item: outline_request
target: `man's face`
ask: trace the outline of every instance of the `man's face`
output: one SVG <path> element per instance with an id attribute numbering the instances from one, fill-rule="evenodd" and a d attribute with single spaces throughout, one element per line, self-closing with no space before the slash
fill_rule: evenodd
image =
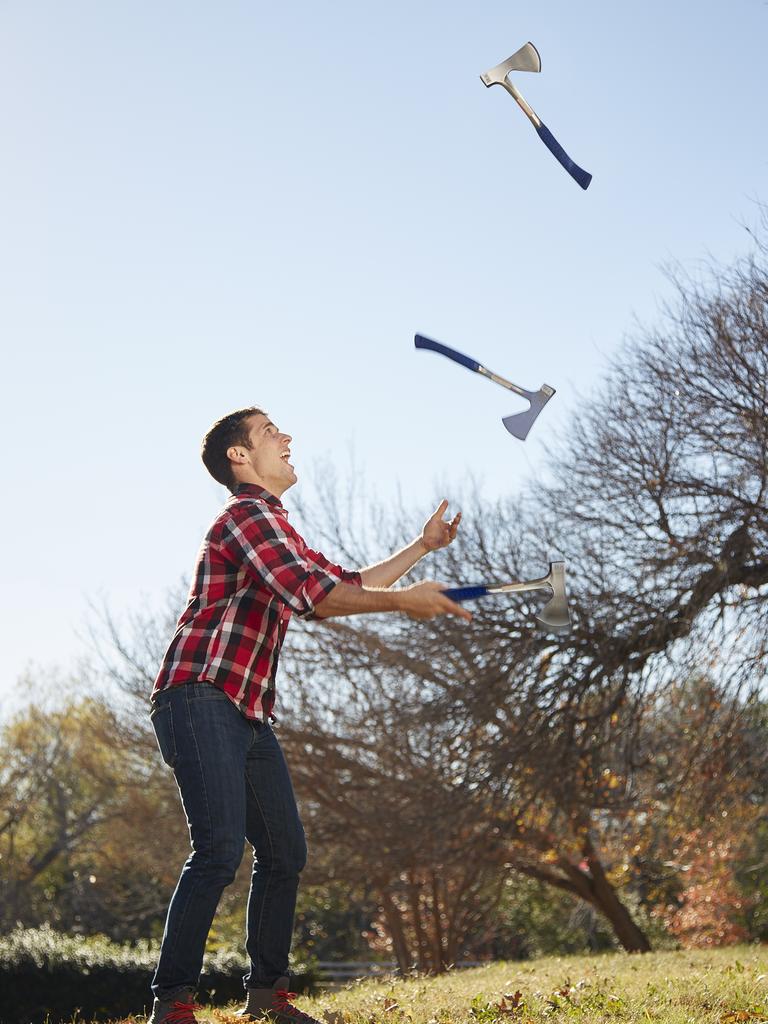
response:
<path id="1" fill-rule="evenodd" d="M 284 491 L 297 482 L 297 475 L 290 461 L 290 448 L 291 436 L 281 431 L 263 413 L 251 416 L 249 434 L 251 448 L 247 449 L 240 446 L 235 446 L 238 452 L 245 453 L 246 459 L 240 466 L 246 471 L 241 476 L 244 482 L 257 482 L 279 498 Z"/>

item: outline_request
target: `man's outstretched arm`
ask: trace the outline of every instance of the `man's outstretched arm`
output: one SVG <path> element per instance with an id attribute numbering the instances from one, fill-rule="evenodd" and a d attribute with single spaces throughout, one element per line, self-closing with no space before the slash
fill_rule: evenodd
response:
<path id="1" fill-rule="evenodd" d="M 442 591 L 449 585 L 432 581 L 423 581 L 406 587 L 393 589 L 387 588 L 373 589 L 348 583 L 339 583 L 321 600 L 315 604 L 315 618 L 326 618 L 378 612 L 403 612 L 416 619 L 430 619 L 447 613 L 470 621 L 472 616 L 465 608 L 446 597 Z"/>
<path id="2" fill-rule="evenodd" d="M 443 517 L 448 507 L 448 500 L 443 500 L 435 512 L 426 523 L 419 537 L 406 547 L 381 562 L 360 570 L 360 574 L 363 586 L 371 588 L 389 587 L 402 577 L 425 555 L 432 551 L 445 547 L 455 539 L 461 518 L 460 512 L 448 523 Z"/>

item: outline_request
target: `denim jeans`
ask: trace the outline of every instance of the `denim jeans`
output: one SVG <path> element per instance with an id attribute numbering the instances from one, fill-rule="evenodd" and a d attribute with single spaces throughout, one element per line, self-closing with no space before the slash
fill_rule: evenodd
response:
<path id="1" fill-rule="evenodd" d="M 173 770 L 188 823 L 192 852 L 184 865 L 169 906 L 158 966 L 151 986 L 155 997 L 168 998 L 183 989 L 195 989 L 201 971 L 205 944 L 223 889 L 232 882 L 243 855 L 245 839 L 253 846 L 254 860 L 248 903 L 246 945 L 251 967 L 244 980 L 247 988 L 270 987 L 277 978 L 287 974 L 299 875 L 306 862 L 306 843 L 287 766 L 275 734 L 268 724 L 247 719 L 221 690 L 208 683 L 188 683 L 161 691 L 152 707 L 151 718 L 162 757 Z"/>

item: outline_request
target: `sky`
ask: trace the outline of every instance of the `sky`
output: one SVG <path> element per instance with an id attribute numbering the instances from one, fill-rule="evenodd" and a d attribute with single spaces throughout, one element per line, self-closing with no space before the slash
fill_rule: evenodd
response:
<path id="1" fill-rule="evenodd" d="M 607 2 L 356 2 L 269 4 L 257 2 L 0 0 L 0 341 L 3 371 L 0 440 L 6 480 L 0 510 L 2 534 L 0 711 L 29 697 L 26 677 L 58 679 L 85 653 L 89 603 L 107 601 L 117 615 L 157 604 L 191 569 L 201 536 L 226 495 L 199 462 L 199 441 L 212 422 L 230 410 L 256 403 L 290 435 L 301 486 L 319 465 L 334 465 L 342 479 L 356 466 L 384 503 L 402 493 L 417 532 L 435 500 L 476 480 L 487 499 L 516 493 L 545 468 L 545 446 L 567 435 L 569 419 L 599 383 L 637 321 L 652 326 L 673 290 L 663 268 L 674 262 L 693 273 L 709 259 L 726 264 L 743 254 L 767 193 L 768 135 L 765 130 L 767 5 L 762 0 Z M 542 74 L 517 75 L 518 88 L 576 162 L 595 176 L 584 193 L 555 161 L 510 96 L 478 78 L 530 39 L 542 56 Z M 529 390 L 546 383 L 558 389 L 524 445 L 505 432 L 500 418 L 526 406 L 513 395 L 439 356 L 413 350 L 415 331 L 440 339 Z"/>

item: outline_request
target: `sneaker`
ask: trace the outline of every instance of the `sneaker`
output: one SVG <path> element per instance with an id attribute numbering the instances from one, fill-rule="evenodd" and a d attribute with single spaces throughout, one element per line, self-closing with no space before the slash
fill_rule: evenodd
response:
<path id="1" fill-rule="evenodd" d="M 166 999 L 154 998 L 152 1013 L 146 1024 L 198 1024 L 194 1015 L 194 1011 L 202 1007 L 194 1002 L 191 991 L 183 991 Z"/>
<path id="2" fill-rule="evenodd" d="M 265 1017 L 276 1024 L 322 1024 L 317 1019 L 297 1008 L 292 1002 L 298 993 L 288 991 L 289 981 L 288 977 L 281 977 L 275 981 L 271 988 L 247 989 L 247 1000 L 245 1008 L 236 1014 L 246 1020 L 252 1020 Z"/>

